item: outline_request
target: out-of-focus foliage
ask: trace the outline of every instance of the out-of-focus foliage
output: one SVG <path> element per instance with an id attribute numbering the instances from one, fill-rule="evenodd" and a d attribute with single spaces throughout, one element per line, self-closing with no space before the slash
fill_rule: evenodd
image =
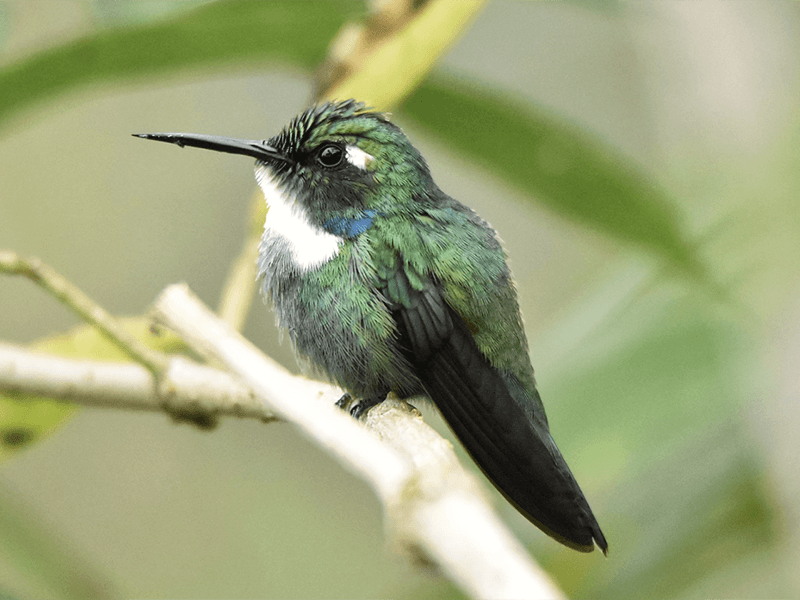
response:
<path id="1" fill-rule="evenodd" d="M 272 2 L 215 2 L 164 21 L 149 22 L 138 26 L 112 28 L 42 52 L 0 69 L 0 125 L 16 112 L 30 107 L 41 101 L 80 87 L 94 84 L 162 74 L 201 67 L 245 67 L 263 64 L 265 60 L 285 61 L 311 70 L 324 56 L 327 45 L 347 17 L 360 9 L 360 2 L 293 2 L 284 0 Z"/>
<path id="2" fill-rule="evenodd" d="M 233 2 L 213 3 L 162 21 L 147 20 L 139 26 L 118 26 L 34 55 L 0 70 L 0 129 L 16 113 L 80 87 L 99 83 L 126 80 L 205 66 L 236 65 L 239 69 L 255 61 L 282 60 L 310 69 L 323 58 L 328 42 L 348 16 L 361 6 L 352 2 L 299 3 L 285 2 Z M 75 410 L 72 406 L 36 398 L 0 398 L 0 461 L 54 431 L 55 426 Z M 70 334 L 39 343 L 40 349 L 70 356 L 82 356 L 112 360 L 123 360 L 113 345 L 89 328 L 82 328 Z M 134 325 L 143 330 L 144 339 L 160 340 L 148 334 L 142 320 Z M 307 35 L 295 35 L 297 30 L 305 30 Z M 138 19 L 146 19 L 147 15 L 137 12 Z"/>
<path id="3" fill-rule="evenodd" d="M 635 598 L 652 595 L 679 597 L 716 570 L 744 563 L 769 550 L 774 539 L 774 515 L 760 459 L 738 414 L 748 400 L 749 389 L 741 373 L 748 359 L 747 338 L 730 323 L 730 313 L 718 310 L 704 295 L 685 294 L 664 286 L 641 296 L 625 311 L 609 318 L 558 366 L 551 393 L 562 400 L 550 412 L 555 423 L 583 423 L 574 445 L 576 469 L 594 475 L 610 530 L 616 531 L 616 543 L 607 564 L 593 564 L 592 577 L 575 580 L 568 556 L 548 552 L 547 567 L 562 575 L 568 594 L 578 597 L 610 597 Z"/>
<path id="4" fill-rule="evenodd" d="M 453 79 L 440 79 L 424 85 L 404 105 L 406 112 L 466 156 L 480 160 L 530 193 L 536 194 L 553 208 L 623 240 L 636 242 L 661 254 L 684 270 L 693 270 L 698 262 L 682 235 L 671 202 L 630 165 L 584 135 L 542 113 L 525 111 L 475 87 L 467 87 Z M 252 61 L 281 60 L 308 67 L 319 61 L 327 42 L 347 14 L 344 3 L 275 3 L 213 3 L 163 22 L 109 30 L 55 48 L 0 70 L 0 87 L 15 91 L 0 98 L 0 123 L 12 113 L 76 87 L 104 81 L 113 81 L 224 63 L 240 66 Z M 444 26 L 449 15 L 457 32 L 480 4 L 452 4 L 451 16 L 445 3 L 433 6 L 433 16 L 419 20 L 382 47 L 383 57 L 366 65 L 370 70 L 409 74 L 393 79 L 356 75 L 332 92 L 376 89 L 373 98 L 380 97 L 383 104 L 399 100 L 429 67 L 437 55 L 425 56 L 424 50 L 440 52 L 453 33 Z M 18 409 L 7 412 L 14 433 L 27 429 Z M 65 409 L 59 406 L 55 414 L 30 424 L 29 430 L 45 431 L 48 423 Z M 414 48 L 412 34 L 427 40 L 421 51 Z M 89 348 L 86 356 L 105 356 L 102 348 Z M 314 34 L 299 36 L 286 33 L 303 29 Z M 41 436 L 25 436 L 25 443 Z M 42 408 L 28 414 L 40 415 Z"/>
<path id="5" fill-rule="evenodd" d="M 599 232 L 620 248 L 621 259 L 586 285 L 580 302 L 565 305 L 540 338 L 532 339 L 538 376 L 555 436 L 586 491 L 611 544 L 609 560 L 594 560 L 565 551 L 522 524 L 519 532 L 572 598 L 639 598 L 733 596 L 761 591 L 765 595 L 790 595 L 777 494 L 747 420 L 747 405 L 765 389 L 754 349 L 762 343 L 752 316 L 769 314 L 781 301 L 797 255 L 797 154 L 794 142 L 764 161 L 704 170 L 687 157 L 685 165 L 657 176 L 558 113 L 451 75 L 428 77 L 399 108 L 399 114 L 450 151 L 486 171 L 559 216 Z M 355 2 L 228 2 L 211 3 L 161 18 L 104 15 L 107 23 L 137 23 L 103 28 L 83 38 L 36 53 L 0 69 L 0 130 L 15 125 L 14 117 L 84 87 L 151 82 L 186 73 L 201 76 L 287 65 L 310 72 L 324 57 L 327 44 L 343 23 L 364 8 Z M 4 403 L 1 422 L 13 441 L 38 439 L 71 409 L 38 402 L 24 407 Z M 225 514 L 231 544 L 271 566 L 284 558 L 273 541 L 293 532 L 262 530 L 264 523 L 244 524 Z M 416 580 L 404 588 L 400 578 L 385 584 L 386 596 L 440 597 L 456 593 L 445 581 Z M 362 524 L 360 512 L 357 519 L 308 517 L 321 546 Z M 703 284 L 719 278 L 731 286 L 732 305 L 720 306 Z M 260 575 L 235 589 L 259 597 L 290 588 L 264 584 Z M 726 218 L 734 223 L 698 240 L 690 234 Z M 211 572 L 216 564 L 183 565 L 178 558 L 168 576 L 194 568 Z M 352 590 L 379 575 L 354 567 Z M 595 13 L 613 20 L 625 11 L 624 4 Z M 93 345 L 82 353 L 110 358 L 110 351 Z M 701 198 L 707 204 L 701 220 L 689 212 Z M 762 261 L 778 267 L 752 278 L 746 273 L 759 269 Z M 302 565 L 288 577 L 306 577 L 316 565 Z M 248 488 L 247 478 L 233 478 L 232 489 Z M 294 490 L 293 473 L 276 484 Z M 73 352 L 52 339 L 47 350 Z M 691 172 L 700 181 L 692 188 L 682 173 Z M 583 9 L 572 6 L 574 20 L 580 25 Z M 678 203 L 665 190 L 686 192 Z M 25 548 L 24 533 L 16 537 L 16 548 Z M 765 188 L 757 178 L 762 173 L 770 180 Z M 0 541 L 5 554 L 16 550 Z M 513 511 L 498 503 L 514 522 Z M 665 271 L 683 275 L 668 280 Z M 511 256 L 517 264 L 530 257 Z M 758 303 L 769 297 L 769 309 Z"/>
<path id="6" fill-rule="evenodd" d="M 429 72 L 432 65 L 482 7 L 482 0 L 438 0 L 432 3 L 421 13 L 393 35 L 389 41 L 379 46 L 342 84 L 334 86 L 326 95 L 333 99 L 338 99 L 354 97 L 379 110 L 389 110 L 415 88 Z"/>
<path id="7" fill-rule="evenodd" d="M 565 216 L 598 229 L 610 236 L 638 244 L 666 258 L 680 269 L 699 275 L 697 258 L 688 242 L 672 201 L 639 170 L 608 147 L 592 139 L 590 135 L 542 111 L 511 102 L 479 85 L 461 82 L 453 78 L 433 78 L 420 86 L 404 105 L 404 112 L 437 137 L 464 155 L 490 169 Z"/>
<path id="8" fill-rule="evenodd" d="M 57 402 L 44 398 L 35 398 L 19 395 L 5 395 L 0 392 L 0 463 L 54 431 L 61 423 L 75 412 L 76 407 L 70 404 Z M 130 358 L 95 328 L 88 326 L 80 326 L 69 332 L 32 344 L 32 348 L 43 352 L 72 357 L 91 357 L 109 361 L 126 361 Z M 152 348 L 165 352 L 179 352 L 186 348 L 174 334 L 166 332 L 153 333 L 149 320 L 141 316 L 122 319 L 121 324 L 127 331 Z"/>
<path id="9" fill-rule="evenodd" d="M 28 589 L 31 596 L 46 598 L 112 598 L 118 596 L 112 581 L 100 569 L 83 559 L 82 554 L 69 544 L 53 535 L 53 530 L 45 523 L 40 523 L 40 517 L 4 486 L 0 486 L 0 533 L 4 550 L 11 549 L 4 553 L 12 566 L 32 583 Z M 5 577 L 0 589 L 0 598 L 17 598 L 21 596 L 12 594 Z"/>

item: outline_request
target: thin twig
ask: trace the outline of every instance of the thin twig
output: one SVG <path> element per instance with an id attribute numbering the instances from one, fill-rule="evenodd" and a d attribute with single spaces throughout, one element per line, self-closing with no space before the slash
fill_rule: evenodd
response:
<path id="1" fill-rule="evenodd" d="M 253 300 L 256 283 L 256 265 L 258 254 L 258 247 L 266 213 L 266 203 L 261 190 L 257 188 L 252 199 L 247 234 L 240 253 L 231 265 L 223 290 L 218 312 L 221 318 L 232 326 L 236 331 L 241 331 L 244 325 Z"/>
<path id="2" fill-rule="evenodd" d="M 258 237 L 250 237 L 245 240 L 240 253 L 231 265 L 223 290 L 223 295 L 220 302 L 219 311 L 220 317 L 237 331 L 241 331 L 245 323 L 254 294 L 256 285 L 256 262 L 258 255 L 258 249 L 259 241 Z"/>
<path id="3" fill-rule="evenodd" d="M 79 315 L 82 319 L 96 327 L 100 331 L 113 343 L 133 360 L 143 365 L 156 376 L 165 371 L 168 365 L 168 358 L 161 353 L 149 348 L 122 328 L 114 317 L 64 277 L 36 257 L 24 258 L 9 250 L 1 250 L 0 255 L 0 273 L 25 276 L 40 286 Z"/>

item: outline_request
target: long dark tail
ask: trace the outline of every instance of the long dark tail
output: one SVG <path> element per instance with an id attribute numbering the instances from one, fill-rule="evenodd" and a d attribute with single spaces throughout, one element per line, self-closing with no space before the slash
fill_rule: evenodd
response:
<path id="1" fill-rule="evenodd" d="M 512 395 L 506 382 L 480 351 L 465 324 L 454 314 L 454 329 L 449 339 L 420 366 L 423 382 L 430 396 L 455 434 L 478 465 L 504 496 L 526 517 L 551 537 L 573 549 L 585 552 L 593 551 L 594 543 L 607 555 L 608 544 L 580 488 L 545 425 L 532 421 Z"/>

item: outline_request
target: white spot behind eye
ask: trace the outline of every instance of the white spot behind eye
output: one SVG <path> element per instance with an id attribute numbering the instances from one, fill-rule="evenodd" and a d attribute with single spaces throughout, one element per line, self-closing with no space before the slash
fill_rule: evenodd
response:
<path id="1" fill-rule="evenodd" d="M 288 241 L 293 262 L 303 271 L 309 271 L 329 261 L 337 255 L 343 239 L 326 231 L 310 222 L 304 208 L 278 184 L 269 167 L 259 164 L 256 168 L 256 179 L 264 194 L 269 207 L 265 223 L 265 231 L 281 236 Z"/>
<path id="2" fill-rule="evenodd" d="M 366 170 L 367 167 L 374 158 L 374 157 L 370 155 L 355 145 L 346 145 L 346 160 L 352 165 L 362 170 Z"/>

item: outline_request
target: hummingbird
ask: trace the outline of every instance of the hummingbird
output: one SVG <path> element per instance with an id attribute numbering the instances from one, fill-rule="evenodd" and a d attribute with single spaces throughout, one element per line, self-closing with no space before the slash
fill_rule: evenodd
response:
<path id="1" fill-rule="evenodd" d="M 576 551 L 591 552 L 596 545 L 607 555 L 608 544 L 583 493 L 549 431 L 549 425 L 535 381 L 515 287 L 504 250 L 495 230 L 471 209 L 447 195 L 435 184 L 426 161 L 400 128 L 385 115 L 353 100 L 315 104 L 293 119 L 278 135 L 263 141 L 194 134 L 170 133 L 133 134 L 141 138 L 255 157 L 255 176 L 269 206 L 259 250 L 258 270 L 265 296 L 273 302 L 278 325 L 287 330 L 301 365 L 320 371 L 349 393 L 337 403 L 358 419 L 392 392 L 401 398 L 429 397 L 476 464 L 507 500 L 524 516 L 551 537 Z M 352 406 L 348 394 L 360 400 Z"/>

